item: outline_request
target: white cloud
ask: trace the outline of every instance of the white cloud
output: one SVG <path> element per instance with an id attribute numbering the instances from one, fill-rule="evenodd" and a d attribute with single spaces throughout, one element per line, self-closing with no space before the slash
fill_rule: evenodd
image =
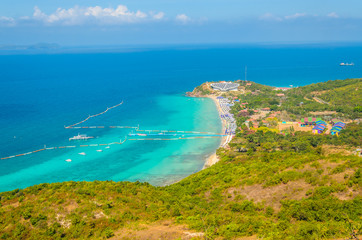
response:
<path id="1" fill-rule="evenodd" d="M 191 21 L 191 18 L 184 14 L 180 14 L 176 16 L 176 21 L 177 21 L 181 23 L 185 24 Z"/>
<path id="2" fill-rule="evenodd" d="M 2 16 L 0 16 L 0 26 L 11 26 L 15 25 L 15 19 L 10 17 Z"/>
<path id="3" fill-rule="evenodd" d="M 288 20 L 292 19 L 296 19 L 301 17 L 305 17 L 307 15 L 304 13 L 295 13 L 295 14 L 283 17 Z"/>
<path id="4" fill-rule="evenodd" d="M 152 14 L 154 15 L 152 17 L 157 20 L 160 20 L 164 18 L 165 14 L 164 12 L 160 12 L 156 14 Z"/>
<path id="5" fill-rule="evenodd" d="M 89 23 L 106 24 L 136 23 L 137 22 L 154 19 L 160 19 L 165 15 L 161 12 L 151 17 L 150 14 L 137 10 L 136 12 L 130 11 L 125 5 L 120 5 L 115 8 L 103 8 L 99 6 L 89 7 L 80 7 L 76 6 L 72 8 L 67 9 L 59 8 L 53 13 L 48 15 L 43 12 L 37 7 L 34 8 L 33 19 L 41 21 L 48 25 L 56 24 L 67 25 L 80 25 Z"/>
<path id="6" fill-rule="evenodd" d="M 337 13 L 333 12 L 330 13 L 326 15 L 329 17 L 334 18 L 339 18 L 339 15 Z"/>
<path id="7" fill-rule="evenodd" d="M 270 13 L 267 13 L 259 17 L 259 20 L 263 20 L 274 21 L 282 21 L 282 18 L 281 18 Z"/>

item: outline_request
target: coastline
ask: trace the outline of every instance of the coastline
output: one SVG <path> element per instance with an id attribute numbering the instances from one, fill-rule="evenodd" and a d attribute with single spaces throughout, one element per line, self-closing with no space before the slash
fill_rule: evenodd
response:
<path id="1" fill-rule="evenodd" d="M 215 164 L 220 160 L 216 153 L 216 149 L 206 160 L 202 169 L 202 170 L 207 168 Z M 226 121 L 222 118 L 220 116 L 222 113 L 222 111 L 220 105 L 219 106 L 218 101 L 215 96 L 211 95 L 206 95 L 205 97 L 212 99 L 218 111 L 219 115 L 222 125 L 222 130 L 223 132 L 226 127 Z M 225 144 L 227 137 L 222 137 L 220 144 L 218 148 L 219 148 Z"/>

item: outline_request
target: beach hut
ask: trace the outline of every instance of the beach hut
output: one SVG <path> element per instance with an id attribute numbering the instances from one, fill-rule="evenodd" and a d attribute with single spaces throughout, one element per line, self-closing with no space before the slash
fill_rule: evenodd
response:
<path id="1" fill-rule="evenodd" d="M 345 123 L 342 122 L 338 122 L 334 124 L 333 127 L 336 126 L 338 126 L 342 128 L 342 130 L 345 126 Z"/>
<path id="2" fill-rule="evenodd" d="M 333 124 L 338 122 L 340 121 L 336 118 L 335 118 L 331 120 L 331 124 Z"/>
<path id="3" fill-rule="evenodd" d="M 326 125 L 322 124 L 318 124 L 320 125 L 315 125 L 317 126 L 313 127 L 312 132 L 315 134 L 319 134 L 323 133 L 326 127 Z"/>
<path id="4" fill-rule="evenodd" d="M 318 125 L 322 125 L 327 126 L 327 123 L 326 122 L 322 120 L 320 120 L 316 121 L 317 126 Z"/>
<path id="5" fill-rule="evenodd" d="M 344 127 L 345 129 L 345 123 L 341 122 L 336 122 L 333 126 L 330 132 L 332 136 L 333 135 L 334 135 L 338 136 L 340 132 Z"/>
<path id="6" fill-rule="evenodd" d="M 306 118 L 302 118 L 300 122 L 303 124 L 301 125 L 316 125 L 317 120 L 318 121 L 319 121 L 323 120 L 321 118 L 309 117 L 304 117 Z"/>
<path id="7" fill-rule="evenodd" d="M 332 128 L 330 132 L 332 134 L 330 135 L 334 135 L 338 136 L 340 131 L 340 129 L 338 129 Z"/>

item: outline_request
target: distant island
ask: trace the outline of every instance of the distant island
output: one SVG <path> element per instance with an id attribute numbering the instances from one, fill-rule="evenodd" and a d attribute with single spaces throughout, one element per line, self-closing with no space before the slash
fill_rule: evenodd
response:
<path id="1" fill-rule="evenodd" d="M 60 46 L 59 44 L 51 43 L 37 43 L 39 44 L 23 45 L 0 45 L 0 51 L 3 50 L 43 50 L 56 49 L 60 48 Z"/>
<path id="2" fill-rule="evenodd" d="M 46 183 L 26 188 L 0 193 L 0 239 L 74 239 L 78 238 L 103 239 L 309 239 L 359 239 L 362 234 L 362 156 L 362 78 L 330 81 L 293 88 L 286 88 L 267 86 L 250 81 L 216 82 L 205 83 L 186 94 L 191 97 L 212 97 L 217 105 L 224 123 L 224 130 L 228 137 L 216 153 L 218 160 L 211 161 L 203 170 L 169 186 L 157 187 L 142 182 L 116 182 L 110 181 Z"/>

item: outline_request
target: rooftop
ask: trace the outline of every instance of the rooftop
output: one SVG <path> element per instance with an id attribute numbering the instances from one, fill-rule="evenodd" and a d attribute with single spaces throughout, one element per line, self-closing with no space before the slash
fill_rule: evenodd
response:
<path id="1" fill-rule="evenodd" d="M 239 86 L 239 84 L 238 83 L 228 82 L 221 82 L 217 83 L 212 83 L 211 86 L 213 89 L 222 91 L 226 91 L 237 90 L 237 89 Z"/>

